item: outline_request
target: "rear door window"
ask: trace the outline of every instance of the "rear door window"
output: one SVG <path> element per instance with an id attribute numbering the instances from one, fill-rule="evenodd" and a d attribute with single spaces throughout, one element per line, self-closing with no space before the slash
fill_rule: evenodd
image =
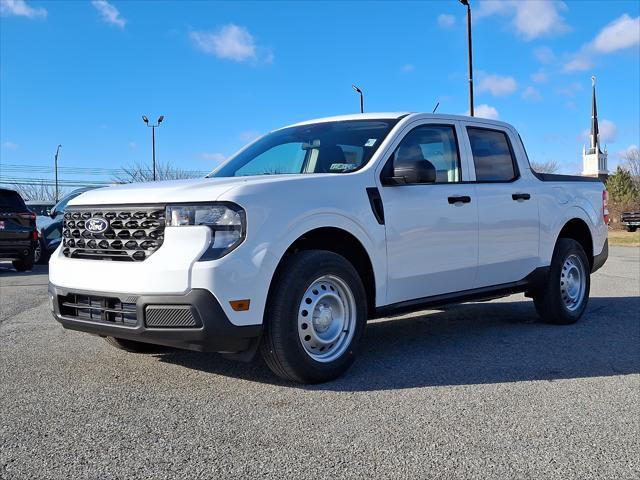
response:
<path id="1" fill-rule="evenodd" d="M 518 176 L 516 168 L 514 156 L 508 139 L 505 132 L 501 131 L 482 128 L 467 127 L 468 134 L 474 162 L 477 182 L 506 182 L 514 180 Z"/>

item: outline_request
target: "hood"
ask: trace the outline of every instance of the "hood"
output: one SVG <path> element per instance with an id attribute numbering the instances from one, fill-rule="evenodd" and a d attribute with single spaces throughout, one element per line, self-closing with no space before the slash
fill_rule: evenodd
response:
<path id="1" fill-rule="evenodd" d="M 227 178 L 207 178 L 126 184 L 96 189 L 83 193 L 69 202 L 69 206 L 88 205 L 160 204 L 211 201 L 219 200 L 224 193 L 237 186 L 252 184 L 280 183 L 286 181 L 295 181 L 310 177 L 312 175 L 265 175 L 263 176 L 254 176 Z M 332 174 L 314 174 L 313 177 L 327 176 Z"/>

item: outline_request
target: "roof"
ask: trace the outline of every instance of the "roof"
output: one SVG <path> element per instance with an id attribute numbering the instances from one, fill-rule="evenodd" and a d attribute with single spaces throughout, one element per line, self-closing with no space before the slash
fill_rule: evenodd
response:
<path id="1" fill-rule="evenodd" d="M 421 119 L 428 119 L 448 121 L 471 121 L 504 127 L 511 127 L 507 123 L 496 120 L 488 119 L 480 117 L 473 117 L 461 115 L 424 113 L 416 112 L 377 112 L 375 113 L 370 113 L 342 115 L 321 118 L 300 122 L 284 128 L 307 125 L 318 123 L 339 121 L 370 120 L 397 119 L 405 116 L 418 117 Z"/>

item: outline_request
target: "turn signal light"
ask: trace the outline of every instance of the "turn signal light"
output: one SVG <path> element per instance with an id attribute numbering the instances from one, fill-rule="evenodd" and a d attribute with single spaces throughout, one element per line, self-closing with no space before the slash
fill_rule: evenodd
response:
<path id="1" fill-rule="evenodd" d="M 239 300 L 231 301 L 229 302 L 231 306 L 234 311 L 245 311 L 249 310 L 250 303 L 250 299 L 242 299 L 244 300 Z"/>

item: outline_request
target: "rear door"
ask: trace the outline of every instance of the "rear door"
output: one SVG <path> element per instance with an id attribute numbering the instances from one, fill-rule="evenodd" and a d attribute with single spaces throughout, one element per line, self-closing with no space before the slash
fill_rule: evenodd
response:
<path id="1" fill-rule="evenodd" d="M 443 122 L 421 121 L 409 125 L 391 147 L 392 153 L 384 162 L 380 174 L 386 175 L 396 159 L 404 155 L 431 162 L 437 169 L 436 184 L 381 186 L 380 191 L 385 214 L 388 268 L 387 300 L 389 304 L 471 289 L 475 279 L 478 256 L 478 206 L 475 196 L 475 184 L 463 182 L 468 172 L 466 158 L 461 155 L 458 140 L 460 133 L 460 124 L 455 121 Z"/>
<path id="2" fill-rule="evenodd" d="M 522 280 L 538 266 L 539 248 L 539 228 L 538 205 L 535 196 L 534 185 L 529 170 L 520 172 L 514 148 L 518 140 L 513 132 L 495 127 L 487 128 L 486 124 L 469 122 L 464 129 L 464 140 L 471 155 L 475 176 L 479 223 L 479 250 L 478 273 L 474 288 L 505 284 Z"/>

